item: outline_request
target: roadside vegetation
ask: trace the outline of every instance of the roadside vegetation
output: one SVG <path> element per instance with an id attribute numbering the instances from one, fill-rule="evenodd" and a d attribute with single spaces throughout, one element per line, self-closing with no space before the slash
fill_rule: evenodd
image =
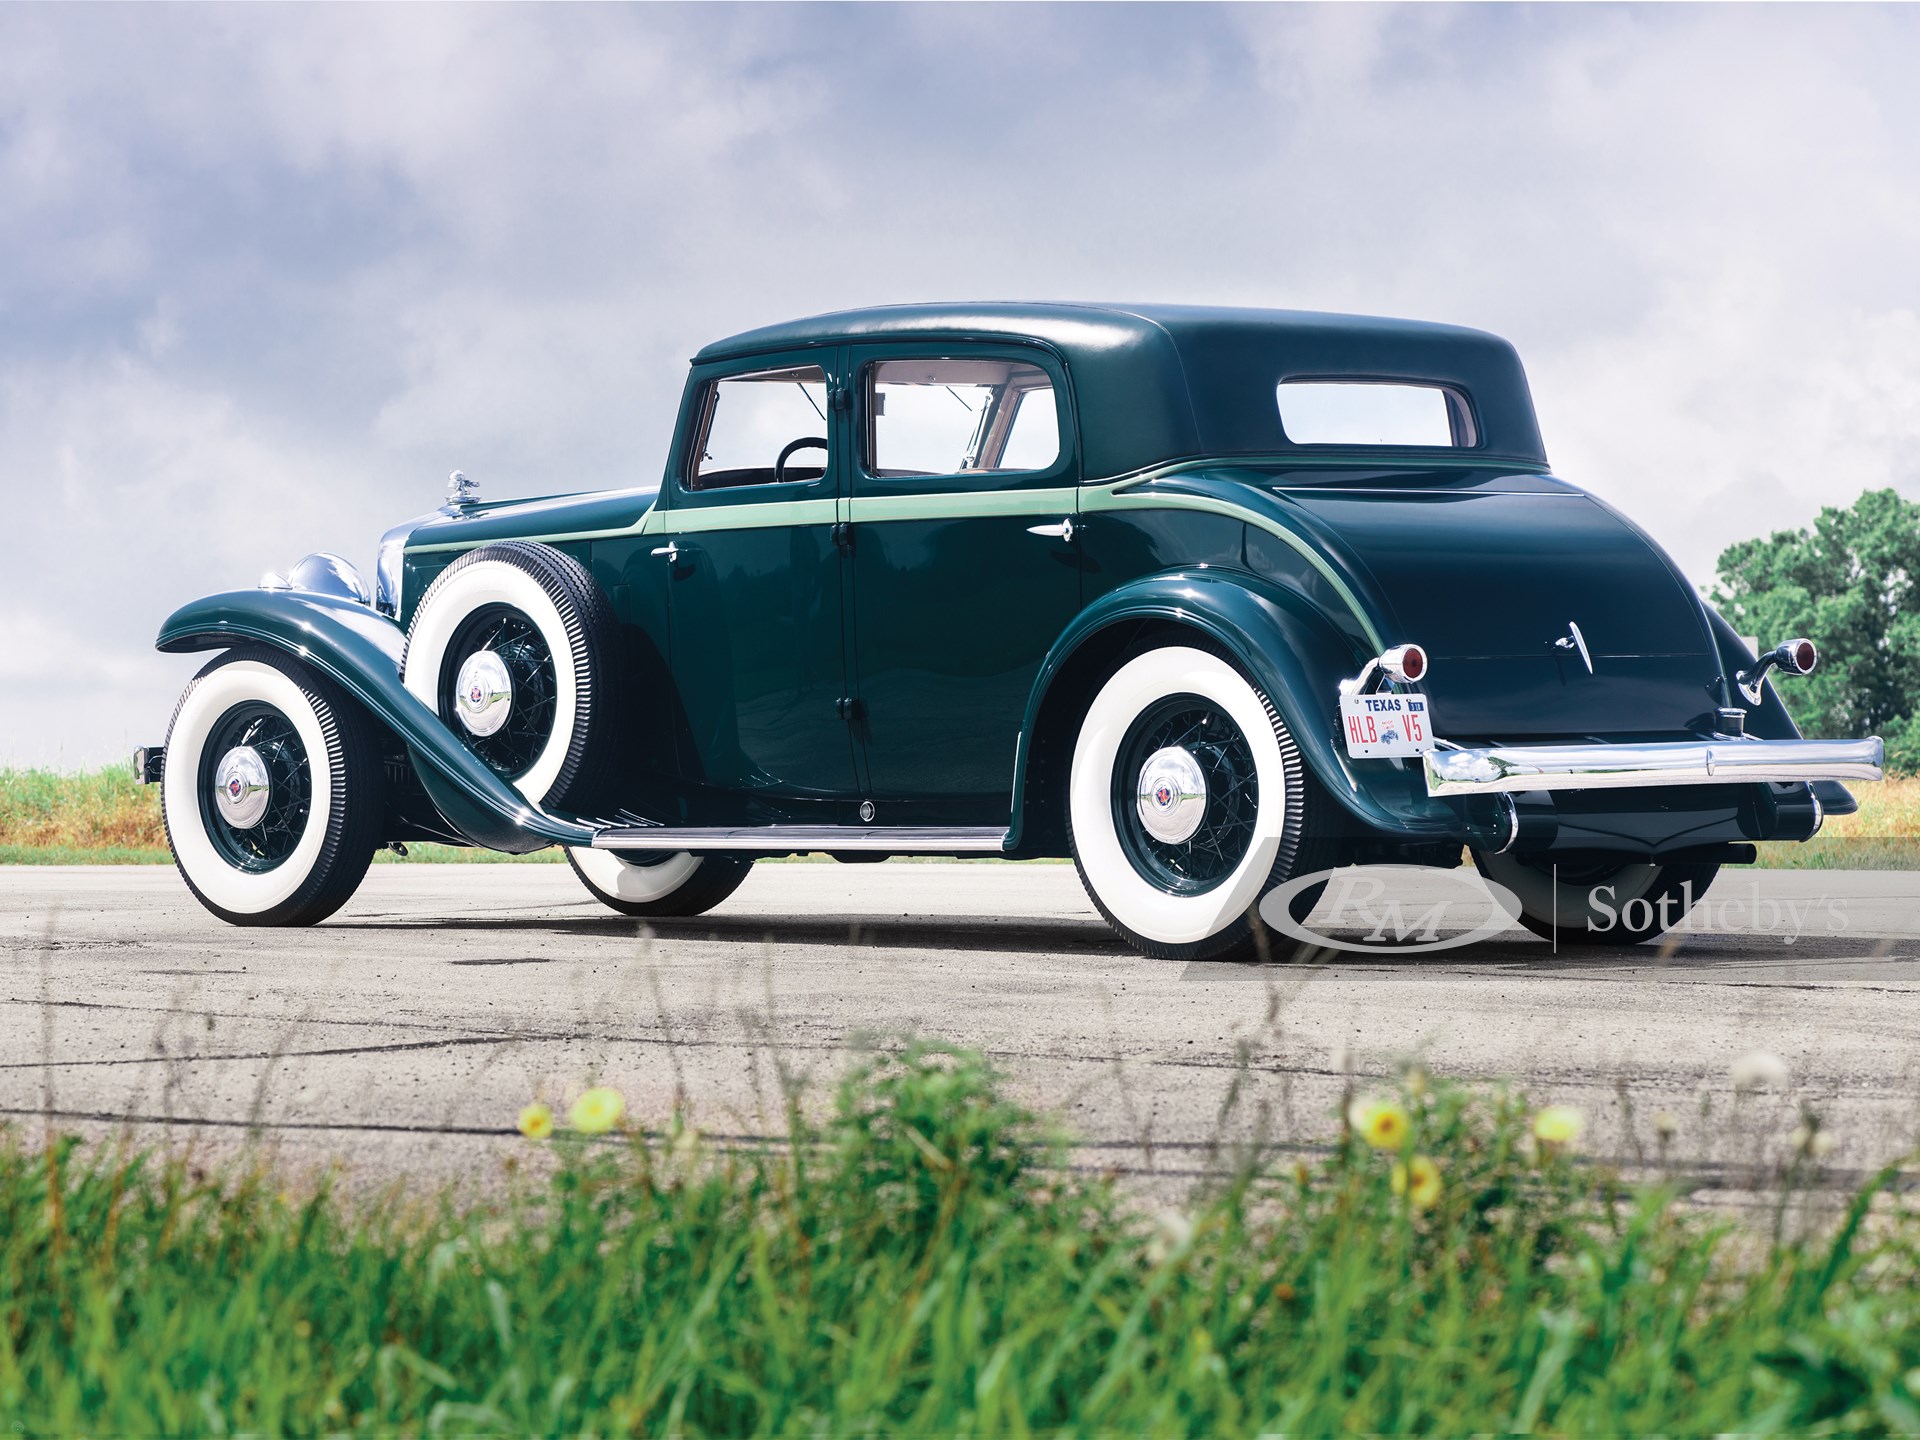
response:
<path id="1" fill-rule="evenodd" d="M 323 1183 L 292 1187 L 265 1159 L 212 1167 L 98 1140 L 40 1139 L 38 1121 L 0 1132 L 0 1412 L 24 1433 L 1030 1434 L 1039 1431 L 1139 1434 L 1909 1432 L 1920 1428 L 1919 1220 L 1887 1203 L 1893 1171 L 1846 1192 L 1812 1225 L 1794 1200 L 1821 1176 L 1817 1124 L 1802 1125 L 1754 1214 L 1729 1220 L 1687 1206 L 1675 1185 L 1632 1183 L 1580 1156 L 1581 1114 L 1502 1093 L 1429 1085 L 1418 1074 L 1351 1096 L 1317 1148 L 1286 1155 L 1220 1154 L 1221 1180 L 1168 1210 L 1068 1164 L 1061 1144 L 1002 1096 L 980 1057 L 920 1043 L 870 1061 L 817 1113 L 793 1092 L 785 1142 L 725 1150 L 676 1120 L 654 1133 L 628 1127 L 618 1092 L 596 1087 L 560 1116 L 535 1103 L 519 1116 L 521 1164 L 491 1192 L 365 1198 Z M 1664 1156 L 1664 1117 L 1643 1121 L 1647 1157 Z"/>
<path id="2" fill-rule="evenodd" d="M 1716 582 L 1708 597 L 1739 632 L 1771 645 L 1794 636 L 1815 637 L 1822 655 L 1815 674 L 1779 685 L 1778 693 L 1804 735 L 1843 738 L 1879 734 L 1885 739 L 1890 768 L 1905 775 L 1920 771 L 1920 504 L 1890 489 L 1863 492 L 1851 507 L 1823 507 L 1811 526 L 1740 542 L 1724 550 L 1718 559 Z"/>
<path id="3" fill-rule="evenodd" d="M 159 810 L 159 787 L 137 785 L 126 766 L 74 774 L 39 769 L 0 770 L 0 864 L 171 864 Z M 1852 787 L 1862 806 L 1857 816 L 1830 818 L 1819 837 L 1806 845 L 1761 846 L 1761 864 L 1779 868 L 1920 869 L 1920 775 Z M 526 857 L 438 844 L 409 843 L 408 863 L 562 863 L 561 852 L 553 848 Z M 376 862 L 397 862 L 402 857 L 382 850 Z"/>

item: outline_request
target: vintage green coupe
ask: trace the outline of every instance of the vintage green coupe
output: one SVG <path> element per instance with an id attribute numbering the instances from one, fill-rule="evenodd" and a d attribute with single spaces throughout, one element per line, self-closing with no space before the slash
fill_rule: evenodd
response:
<path id="1" fill-rule="evenodd" d="M 1755 841 L 1804 839 L 1854 803 L 1839 781 L 1880 778 L 1881 741 L 1801 740 L 1765 676 L 1813 668 L 1814 645 L 1794 638 L 1757 657 L 1640 530 L 1593 496 L 1550 474 L 1521 365 L 1508 343 L 1471 329 L 1339 315 L 1176 307 L 980 304 L 865 309 L 751 331 L 695 356 L 665 473 L 657 487 L 489 504 L 457 473 L 447 505 L 384 536 L 373 591 L 331 555 L 181 608 L 160 629 L 161 651 L 222 651 L 186 688 L 165 742 L 135 759 L 157 781 L 180 872 L 207 908 L 235 924 L 311 924 L 347 900 L 379 847 L 427 838 L 520 853 L 559 844 L 592 894 L 634 916 L 692 915 L 723 901 L 757 857 L 820 851 L 848 861 L 909 854 L 1074 858 L 1093 902 L 1129 942 L 1158 957 L 1248 956 L 1267 945 L 1258 902 L 1285 883 L 1345 863 L 1475 864 L 1519 897 L 1527 925 L 1565 940 L 1638 941 L 1673 923 L 1724 863 L 1752 861 Z"/>

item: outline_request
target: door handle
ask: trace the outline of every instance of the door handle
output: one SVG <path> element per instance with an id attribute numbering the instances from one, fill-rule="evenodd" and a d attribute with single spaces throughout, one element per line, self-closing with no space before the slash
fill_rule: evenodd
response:
<path id="1" fill-rule="evenodd" d="M 1078 528 L 1072 518 L 1068 517 L 1054 524 L 1027 527 L 1027 533 L 1047 538 L 1056 538 L 1071 543 Z"/>
<path id="2" fill-rule="evenodd" d="M 671 564 L 677 564 L 682 553 L 676 542 L 669 542 L 667 545 L 655 548 L 650 552 L 653 557 L 666 557 Z"/>

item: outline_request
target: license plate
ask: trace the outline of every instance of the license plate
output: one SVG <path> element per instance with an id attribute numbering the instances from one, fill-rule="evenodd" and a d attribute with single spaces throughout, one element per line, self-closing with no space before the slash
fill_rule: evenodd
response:
<path id="1" fill-rule="evenodd" d="M 1341 715 L 1348 753 L 1352 758 L 1381 758 L 1415 756 L 1431 752 L 1434 744 L 1426 696 L 1415 694 L 1382 693 L 1341 696 Z"/>

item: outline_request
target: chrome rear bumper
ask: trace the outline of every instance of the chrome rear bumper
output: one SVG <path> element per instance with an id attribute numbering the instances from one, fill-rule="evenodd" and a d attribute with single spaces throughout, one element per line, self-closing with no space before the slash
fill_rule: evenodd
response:
<path id="1" fill-rule="evenodd" d="M 1436 797 L 1512 792 L 1829 780 L 1878 781 L 1883 778 L 1884 746 L 1879 736 L 1857 741 L 1728 739 L 1715 741 L 1526 746 L 1437 749 L 1423 757 L 1427 794 Z"/>

